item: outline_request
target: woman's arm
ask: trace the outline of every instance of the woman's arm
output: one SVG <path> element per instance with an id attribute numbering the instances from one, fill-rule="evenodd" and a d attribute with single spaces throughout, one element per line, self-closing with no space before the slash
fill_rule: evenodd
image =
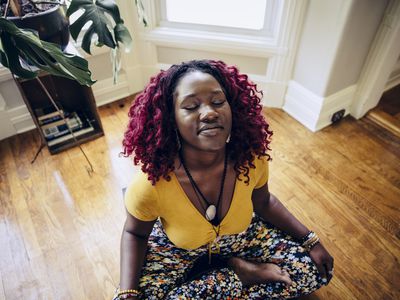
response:
<path id="1" fill-rule="evenodd" d="M 148 222 L 142 221 L 134 217 L 127 211 L 127 216 L 121 239 L 121 250 L 120 273 L 120 290 L 138 289 L 142 266 L 143 266 L 145 258 L 148 238 L 156 221 L 150 221 Z"/>
<path id="2" fill-rule="evenodd" d="M 268 184 L 266 184 L 259 189 L 255 189 L 252 194 L 252 199 L 255 213 L 262 218 L 267 221 L 289 234 L 296 239 L 300 239 L 306 235 L 309 231 L 305 226 L 292 215 L 274 195 L 270 194 L 268 188 Z"/>
<path id="3" fill-rule="evenodd" d="M 299 220 L 292 215 L 274 195 L 270 194 L 268 188 L 268 184 L 266 184 L 259 189 L 255 189 L 252 194 L 252 199 L 255 213 L 262 218 L 295 238 L 299 240 L 305 236 L 306 236 L 309 231 Z M 328 283 L 332 276 L 333 264 L 333 259 L 321 243 L 319 243 L 310 250 L 310 255 L 316 265 L 319 272 L 323 278 L 325 278 Z"/>

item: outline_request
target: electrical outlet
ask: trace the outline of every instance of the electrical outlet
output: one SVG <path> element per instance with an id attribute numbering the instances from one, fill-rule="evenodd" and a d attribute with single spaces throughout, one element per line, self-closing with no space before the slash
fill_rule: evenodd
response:
<path id="1" fill-rule="evenodd" d="M 345 113 L 345 109 L 343 109 L 338 111 L 333 114 L 331 119 L 332 123 L 335 123 L 341 120 L 343 117 Z"/>

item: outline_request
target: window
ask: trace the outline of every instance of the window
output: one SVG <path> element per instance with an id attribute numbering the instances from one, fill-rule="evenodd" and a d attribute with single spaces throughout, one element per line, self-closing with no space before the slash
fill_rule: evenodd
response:
<path id="1" fill-rule="evenodd" d="M 280 51 L 277 46 L 279 33 L 283 16 L 283 9 L 286 2 L 282 0 L 253 0 L 249 1 L 239 0 L 160 0 L 147 2 L 150 7 L 149 11 L 152 16 L 152 28 L 143 34 L 144 39 L 158 46 L 174 48 L 192 49 L 203 51 L 235 54 L 260 57 L 269 57 L 272 52 Z"/>
<path id="2" fill-rule="evenodd" d="M 260 30 L 264 27 L 265 15 L 267 0 L 252 0 L 250 3 L 242 0 L 193 0 L 165 0 L 165 19 L 170 22 L 196 24 L 217 26 L 248 29 L 253 30 Z"/>
<path id="3" fill-rule="evenodd" d="M 163 0 L 157 5 L 158 23 L 160 27 L 211 32 L 237 35 L 258 36 L 265 38 L 270 38 L 274 36 L 276 32 L 276 27 L 281 17 L 282 1 L 278 0 L 253 0 L 249 1 L 239 0 Z"/>

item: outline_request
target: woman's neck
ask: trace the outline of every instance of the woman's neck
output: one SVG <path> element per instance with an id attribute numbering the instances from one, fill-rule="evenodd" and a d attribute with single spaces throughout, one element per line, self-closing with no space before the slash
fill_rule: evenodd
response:
<path id="1" fill-rule="evenodd" d="M 208 168 L 217 166 L 223 164 L 224 162 L 226 147 L 218 151 L 200 151 L 196 149 L 192 149 L 191 147 L 185 146 L 181 151 L 186 165 L 189 169 L 194 171 Z"/>

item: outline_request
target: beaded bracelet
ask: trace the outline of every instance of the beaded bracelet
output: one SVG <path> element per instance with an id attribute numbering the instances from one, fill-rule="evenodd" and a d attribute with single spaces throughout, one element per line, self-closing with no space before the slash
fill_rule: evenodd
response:
<path id="1" fill-rule="evenodd" d="M 301 245 L 308 251 L 310 251 L 320 240 L 318 236 L 317 236 L 315 232 L 311 231 L 306 235 L 306 236 L 301 239 Z"/>
<path id="2" fill-rule="evenodd" d="M 135 297 L 139 296 L 140 292 L 139 291 L 134 289 L 120 290 L 119 287 L 118 287 L 114 295 L 113 300 L 121 300 L 126 299 L 130 297 Z"/>

